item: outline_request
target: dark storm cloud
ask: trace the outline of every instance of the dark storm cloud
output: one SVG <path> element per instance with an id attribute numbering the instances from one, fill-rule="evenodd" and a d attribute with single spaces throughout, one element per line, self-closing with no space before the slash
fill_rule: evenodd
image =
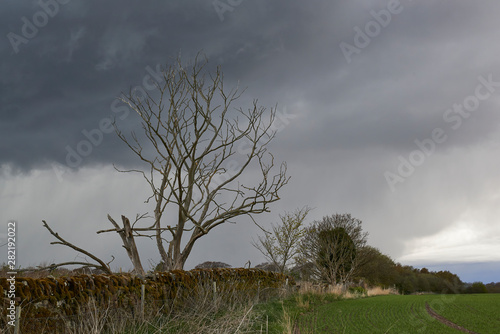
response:
<path id="1" fill-rule="evenodd" d="M 9 162 L 28 169 L 45 159 L 63 162 L 67 146 L 75 147 L 82 138 L 82 131 L 96 128 L 100 120 L 112 114 L 111 104 L 119 93 L 141 83 L 147 72 L 146 67 L 154 68 L 169 61 L 180 52 L 188 59 L 203 49 L 208 57 L 224 64 L 228 79 L 239 80 L 261 64 L 263 59 L 274 56 L 282 38 L 292 45 L 291 36 L 284 36 L 287 29 L 298 30 L 296 17 L 300 17 L 300 12 L 295 12 L 293 6 L 285 11 L 286 16 L 278 16 L 284 12 L 278 5 L 270 6 L 262 2 L 255 7 L 245 4 L 231 12 L 224 13 L 226 20 L 221 23 L 211 3 L 199 1 L 187 4 L 178 1 L 167 3 L 149 2 L 109 3 L 72 1 L 66 4 L 46 0 L 50 6 L 9 4 L 2 5 L 10 14 L 5 21 L 5 38 L 2 45 L 1 103 L 2 134 L 10 140 L 3 141 L 0 155 L 3 163 Z M 108 135 L 103 143 L 86 161 L 108 161 L 116 156 L 120 149 L 112 135 Z M 55 17 L 48 16 L 48 23 L 32 30 L 35 21 L 39 20 L 44 11 L 51 12 Z M 269 82 L 275 86 L 284 82 Z M 249 9 L 250 15 L 244 9 Z"/>
<path id="2" fill-rule="evenodd" d="M 54 148 L 58 148 L 60 152 L 64 152 L 65 144 L 74 143 L 81 135 L 81 131 L 91 126 L 105 114 L 109 112 L 109 104 L 121 89 L 129 88 L 123 82 L 129 82 L 134 74 L 139 81 L 140 65 L 147 62 L 147 37 L 155 33 L 150 26 L 148 31 L 141 30 L 135 15 L 135 20 L 129 19 L 129 9 L 118 15 L 111 8 L 107 9 L 94 3 L 94 8 L 83 8 L 84 17 L 75 22 L 72 14 L 66 20 L 65 9 L 61 4 L 60 14 L 51 19 L 50 24 L 39 29 L 35 37 L 27 43 L 15 44 L 12 50 L 3 46 L 3 55 L 6 62 L 2 67 L 2 133 L 10 140 L 2 142 L 2 162 L 10 161 L 29 167 L 42 158 L 60 159 L 61 154 L 54 155 Z M 13 11 L 7 26 L 21 36 L 23 22 L 32 15 L 41 12 L 40 7 L 25 7 Z M 96 152 L 92 159 L 103 158 Z M 153 45 L 163 44 L 158 41 L 152 41 Z M 90 11 L 98 15 L 89 15 Z"/>
<path id="3" fill-rule="evenodd" d="M 19 44 L 17 54 L 6 36 L 11 32 L 22 35 L 23 17 L 32 22 L 37 14 L 45 8 L 37 2 L 5 3 L 1 5 L 9 14 L 3 22 L 4 38 L 1 48 L 3 63 L 1 67 L 1 130 L 5 138 L 0 149 L 1 163 L 10 162 L 28 169 L 42 161 L 53 160 L 64 164 L 68 145 L 73 148 L 86 137 L 81 132 L 99 128 L 100 119 L 116 116 L 112 103 L 118 94 L 142 83 L 150 68 L 169 62 L 180 52 L 187 60 L 203 49 L 213 65 L 221 62 L 230 87 L 239 81 L 251 97 L 258 97 L 267 106 L 277 103 L 285 107 L 301 101 L 302 109 L 288 111 L 306 115 L 301 132 L 301 146 L 332 146 L 349 149 L 375 146 L 402 151 L 414 149 L 414 140 L 428 137 L 435 127 L 443 126 L 443 112 L 473 92 L 478 76 L 491 73 L 500 81 L 495 48 L 492 42 L 496 18 L 489 14 L 494 2 L 481 6 L 463 1 L 447 5 L 432 5 L 401 1 L 389 24 L 348 62 L 339 46 L 342 41 L 355 46 L 355 26 L 364 29 L 367 22 L 374 21 L 374 14 L 389 8 L 391 1 L 349 3 L 320 1 L 242 2 L 219 14 L 210 1 L 89 2 L 74 0 L 60 3 L 56 14 L 26 43 Z M 463 128 L 448 145 L 481 141 L 477 134 L 495 131 L 499 119 L 493 101 L 486 101 L 471 126 Z M 95 148 L 84 163 L 123 160 L 125 149 L 112 134 L 106 134 L 103 143 Z"/>

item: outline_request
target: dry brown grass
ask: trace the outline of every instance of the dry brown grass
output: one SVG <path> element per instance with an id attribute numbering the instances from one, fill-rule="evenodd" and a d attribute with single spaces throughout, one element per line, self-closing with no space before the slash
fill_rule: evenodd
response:
<path id="1" fill-rule="evenodd" d="M 293 334 L 294 328 L 295 320 L 289 313 L 285 308 L 282 303 L 283 314 L 282 316 L 281 323 L 283 330 L 283 334 Z"/>
<path id="2" fill-rule="evenodd" d="M 214 306 L 207 308 L 200 307 L 195 309 L 178 312 L 166 315 L 159 313 L 155 316 L 147 316 L 144 320 L 132 317 L 130 314 L 118 313 L 110 309 L 104 309 L 96 307 L 95 303 L 90 302 L 86 307 L 86 312 L 80 314 L 77 318 L 70 322 L 66 322 L 65 328 L 64 332 L 70 334 L 99 334 L 103 333 L 110 334 L 128 333 L 132 334 L 171 333 L 184 333 L 188 334 L 203 333 L 210 334 L 249 333 L 250 328 L 253 323 L 255 316 L 252 312 L 253 305 L 247 305 L 233 308 L 232 310 L 215 310 Z"/>
<path id="3" fill-rule="evenodd" d="M 339 295 L 337 296 L 343 295 L 344 292 L 341 286 L 328 285 L 324 284 L 318 284 L 306 281 L 303 281 L 298 284 L 300 287 L 297 294 L 305 294 L 326 295 L 324 294 L 331 295 Z"/>
<path id="4" fill-rule="evenodd" d="M 367 290 L 367 296 L 387 295 L 396 295 L 400 293 L 396 290 L 397 289 L 392 288 L 373 287 Z"/>
<path id="5" fill-rule="evenodd" d="M 295 298 L 297 305 L 297 306 L 305 311 L 307 311 L 310 309 L 311 305 L 310 306 L 310 301 L 304 298 L 304 294 L 297 294 Z"/>
<path id="6" fill-rule="evenodd" d="M 345 299 L 354 298 L 359 298 L 360 294 L 351 292 L 346 289 L 340 285 L 335 285 L 315 284 L 311 282 L 303 281 L 298 283 L 300 287 L 298 291 L 299 295 L 302 294 L 316 294 L 320 295 L 324 294 L 331 295 L 335 295 L 341 297 Z M 399 294 L 397 290 L 393 288 L 372 287 L 367 290 L 366 293 L 367 296 L 385 295 L 394 294 Z"/>

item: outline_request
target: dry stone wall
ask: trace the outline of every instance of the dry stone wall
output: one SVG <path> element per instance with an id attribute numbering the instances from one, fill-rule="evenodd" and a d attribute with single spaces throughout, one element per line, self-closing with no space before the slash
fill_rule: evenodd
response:
<path id="1" fill-rule="evenodd" d="M 17 277 L 15 283 L 16 305 L 22 307 L 21 319 L 46 319 L 45 326 L 50 330 L 51 326 L 55 328 L 60 327 L 60 323 L 66 318 L 70 319 L 80 312 L 82 305 L 86 305 L 92 298 L 98 307 L 110 307 L 137 313 L 137 305 L 160 308 L 169 313 L 174 307 L 179 307 L 190 297 L 197 294 L 201 290 L 206 291 L 214 288 L 214 293 L 222 295 L 240 293 L 247 295 L 258 295 L 267 291 L 275 291 L 284 287 L 296 285 L 292 278 L 281 274 L 255 269 L 237 269 L 196 269 L 189 271 L 156 272 L 149 275 L 143 280 L 131 274 L 97 275 L 80 275 L 60 278 L 48 277 L 37 279 Z M 2 295 L 0 328 L 7 328 L 7 309 L 10 301 L 7 297 L 10 285 L 6 278 L 0 278 L 0 297 Z M 35 321 L 23 321 L 23 333 L 37 332 L 37 325 L 29 329 L 29 324 Z"/>

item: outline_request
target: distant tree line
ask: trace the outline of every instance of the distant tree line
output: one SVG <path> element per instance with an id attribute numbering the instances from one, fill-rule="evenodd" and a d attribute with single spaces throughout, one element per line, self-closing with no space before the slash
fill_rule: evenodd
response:
<path id="1" fill-rule="evenodd" d="M 447 271 L 440 271 L 436 272 L 430 271 L 426 268 L 419 269 L 411 266 L 396 263 L 389 257 L 373 247 L 368 246 L 363 250 L 366 260 L 358 273 L 358 278 L 366 280 L 366 284 L 385 287 L 396 287 L 400 293 L 409 294 L 423 292 L 446 293 L 459 293 L 463 292 L 464 284 L 457 275 Z"/>
<path id="2" fill-rule="evenodd" d="M 488 292 L 489 293 L 500 293 L 500 282 L 495 283 L 493 282 L 492 282 L 485 285 Z"/>
<path id="3" fill-rule="evenodd" d="M 480 282 L 476 282 L 471 284 L 462 282 L 457 275 L 448 271 L 431 271 L 426 268 L 420 269 L 394 262 L 390 257 L 380 252 L 377 248 L 367 245 L 367 233 L 362 231 L 362 222 L 348 214 L 338 214 L 323 217 L 321 221 L 314 221 L 309 227 L 304 227 L 303 222 L 311 209 L 307 207 L 281 216 L 281 224 L 271 226 L 273 230 L 252 243 L 269 261 L 256 266 L 262 269 L 287 273 L 293 276 L 298 280 L 307 280 L 332 284 L 350 285 L 357 284 L 368 286 L 395 287 L 400 293 L 407 294 L 430 292 L 451 294 L 456 293 L 473 293 L 500 292 L 500 283 L 491 283 L 486 285 Z"/>

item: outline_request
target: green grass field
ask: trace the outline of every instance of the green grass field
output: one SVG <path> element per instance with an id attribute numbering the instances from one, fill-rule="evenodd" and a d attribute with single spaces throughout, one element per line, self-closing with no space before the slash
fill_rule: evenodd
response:
<path id="1" fill-rule="evenodd" d="M 312 334 L 353 333 L 357 334 L 368 333 L 404 333 L 408 334 L 421 333 L 459 333 L 463 332 L 449 326 L 457 325 L 469 330 L 469 333 L 494 334 L 500 333 L 500 294 L 456 295 L 388 295 L 349 299 L 345 299 L 332 295 L 321 295 L 308 294 L 304 295 L 296 295 L 282 302 L 276 301 L 259 306 L 269 319 L 269 333 L 291 333 Z M 447 326 L 428 313 L 426 305 L 439 316 L 449 321 Z"/>
<path id="2" fill-rule="evenodd" d="M 439 315 L 456 324 L 476 333 L 500 333 L 500 295 L 490 294 L 483 295 L 435 295 L 401 296 L 395 295 L 370 297 L 366 298 L 340 300 L 317 306 L 312 311 L 299 313 L 296 319 L 300 333 L 452 333 L 461 332 L 444 324 L 429 315 L 426 309 L 426 303 Z"/>

